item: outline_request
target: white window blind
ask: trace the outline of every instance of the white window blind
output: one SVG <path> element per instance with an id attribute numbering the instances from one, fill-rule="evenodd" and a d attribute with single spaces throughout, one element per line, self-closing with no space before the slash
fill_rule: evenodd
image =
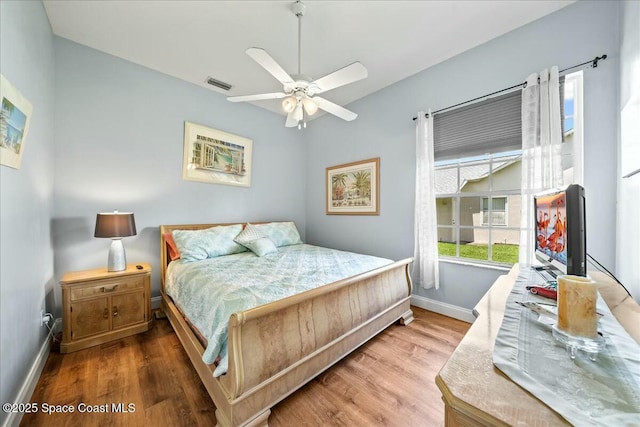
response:
<path id="1" fill-rule="evenodd" d="M 521 90 L 517 89 L 511 92 L 452 110 L 436 114 L 434 118 L 434 139 L 435 143 L 434 152 L 435 160 L 442 160 L 522 149 L 521 114 Z"/>
<path id="2" fill-rule="evenodd" d="M 520 150 L 522 145 L 521 116 L 521 89 L 516 89 L 508 93 L 434 115 L 434 156 L 436 161 L 478 155 L 516 150 Z M 564 92 L 565 76 L 560 76 L 560 90 L 561 122 L 564 126 Z M 564 139 L 564 128 L 562 138 Z"/>

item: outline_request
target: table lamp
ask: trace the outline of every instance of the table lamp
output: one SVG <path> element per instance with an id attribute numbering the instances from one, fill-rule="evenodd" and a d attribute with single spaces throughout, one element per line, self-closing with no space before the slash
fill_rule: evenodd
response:
<path id="1" fill-rule="evenodd" d="M 94 237 L 103 238 L 111 238 L 112 242 L 109 250 L 108 259 L 108 271 L 122 271 L 126 269 L 126 257 L 124 247 L 122 243 L 122 237 L 124 237 L 136 235 L 136 227 L 133 213 L 121 213 L 116 210 L 113 212 L 97 214 Z"/>

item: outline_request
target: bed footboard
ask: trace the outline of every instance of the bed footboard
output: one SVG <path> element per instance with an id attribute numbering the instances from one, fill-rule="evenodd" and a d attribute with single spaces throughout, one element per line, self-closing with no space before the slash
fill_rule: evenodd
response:
<path id="1" fill-rule="evenodd" d="M 413 318 L 409 303 L 412 288 L 407 269 L 411 259 L 406 259 L 382 268 L 270 304 L 235 314 L 231 318 L 229 328 L 229 369 L 226 376 L 230 404 L 228 413 L 223 414 L 220 407 L 217 414 L 219 425 L 241 425 L 259 414 L 263 414 L 267 410 L 397 320 L 407 325 Z"/>

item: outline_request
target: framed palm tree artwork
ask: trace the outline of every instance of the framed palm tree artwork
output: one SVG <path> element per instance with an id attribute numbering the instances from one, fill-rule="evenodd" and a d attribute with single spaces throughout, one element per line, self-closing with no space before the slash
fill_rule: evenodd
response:
<path id="1" fill-rule="evenodd" d="M 251 182 L 252 140 L 247 138 L 193 123 L 185 121 L 184 136 L 183 171 L 183 180 L 187 180 L 238 186 L 249 187 Z"/>
<path id="2" fill-rule="evenodd" d="M 379 215 L 379 170 L 380 158 L 374 158 L 325 168 L 326 170 L 326 215 Z"/>

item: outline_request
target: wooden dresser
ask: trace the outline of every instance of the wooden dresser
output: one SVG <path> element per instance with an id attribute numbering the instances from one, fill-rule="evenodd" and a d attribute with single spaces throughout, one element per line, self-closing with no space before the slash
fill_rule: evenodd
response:
<path id="1" fill-rule="evenodd" d="M 61 353 L 71 352 L 148 330 L 152 321 L 150 309 L 150 280 L 151 268 L 149 264 L 143 263 L 140 270 L 133 264 L 128 265 L 125 271 L 109 272 L 104 268 L 66 273 L 61 280 L 63 303 L 63 335 L 60 347 Z"/>
<path id="2" fill-rule="evenodd" d="M 527 426 L 534 425 L 543 426 L 570 425 L 567 421 L 543 403 L 512 381 L 493 365 L 492 356 L 495 339 L 502 323 L 506 301 L 518 274 L 517 264 L 509 274 L 500 277 L 474 308 L 474 314 L 477 318 L 450 358 L 436 377 L 436 383 L 440 390 L 445 404 L 445 426 Z M 589 272 L 590 276 L 596 281 L 601 295 L 619 322 L 636 341 L 640 342 L 640 307 L 620 286 L 607 276 L 599 272 Z"/>

